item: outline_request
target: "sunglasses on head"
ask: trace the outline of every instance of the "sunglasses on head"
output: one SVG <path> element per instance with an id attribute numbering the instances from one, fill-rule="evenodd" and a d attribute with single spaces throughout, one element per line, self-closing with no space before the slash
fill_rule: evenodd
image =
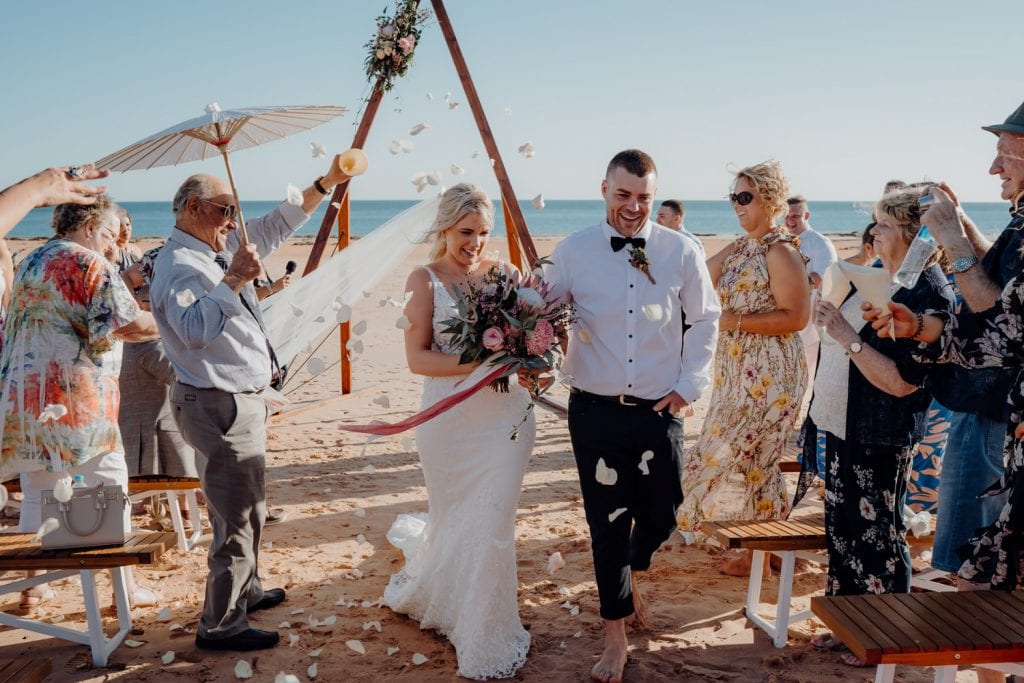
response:
<path id="1" fill-rule="evenodd" d="M 202 198 L 198 198 L 203 202 L 219 208 L 224 216 L 227 220 L 234 220 L 237 214 L 237 208 L 234 204 L 224 205 Z"/>
<path id="2" fill-rule="evenodd" d="M 732 193 L 728 196 L 730 202 L 741 206 L 745 206 L 751 203 L 754 197 L 752 193 L 747 191 L 745 191 L 738 193 Z"/>

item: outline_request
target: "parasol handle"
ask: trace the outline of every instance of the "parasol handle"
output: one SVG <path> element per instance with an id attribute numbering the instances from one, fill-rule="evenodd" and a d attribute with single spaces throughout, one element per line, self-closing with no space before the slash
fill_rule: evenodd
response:
<path id="1" fill-rule="evenodd" d="M 226 145 L 221 145 L 219 149 L 224 160 L 229 182 L 237 209 L 237 220 L 241 236 L 241 244 L 245 245 L 249 243 L 240 201 L 235 184 Z"/>

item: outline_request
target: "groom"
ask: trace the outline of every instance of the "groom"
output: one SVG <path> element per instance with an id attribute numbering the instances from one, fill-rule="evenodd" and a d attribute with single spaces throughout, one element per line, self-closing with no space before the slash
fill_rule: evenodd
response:
<path id="1" fill-rule="evenodd" d="M 605 652 L 590 674 L 595 681 L 621 681 L 627 657 L 625 618 L 634 613 L 638 626 L 646 626 L 646 609 L 636 582 L 636 574 L 649 568 L 653 554 L 676 528 L 676 511 L 682 500 L 682 412 L 708 385 L 720 309 L 705 263 L 694 245 L 683 235 L 648 221 L 657 187 L 657 170 L 650 156 L 639 150 L 626 150 L 613 156 L 600 189 L 606 203 L 606 221 L 575 233 L 558 244 L 544 275 L 556 291 L 572 303 L 575 323 L 563 370 L 572 378 L 568 421 L 592 543 L 601 614 L 605 624 Z M 683 316 L 690 327 L 684 333 Z"/>

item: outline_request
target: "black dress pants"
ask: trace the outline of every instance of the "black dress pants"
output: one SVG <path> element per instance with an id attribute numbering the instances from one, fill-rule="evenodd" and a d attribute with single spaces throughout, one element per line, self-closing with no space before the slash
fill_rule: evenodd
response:
<path id="1" fill-rule="evenodd" d="M 634 612 L 630 572 L 648 570 L 654 553 L 676 528 L 676 512 L 683 499 L 681 484 L 683 422 L 667 413 L 656 413 L 648 406 L 627 406 L 575 392 L 570 396 L 568 424 L 578 471 L 586 516 L 592 539 L 592 546 L 602 619 L 613 620 L 625 618 Z M 614 483 L 600 483 L 597 473 L 599 460 L 616 473 Z M 654 456 L 644 462 L 642 455 L 649 450 Z M 607 472 L 603 481 L 610 480 Z"/>

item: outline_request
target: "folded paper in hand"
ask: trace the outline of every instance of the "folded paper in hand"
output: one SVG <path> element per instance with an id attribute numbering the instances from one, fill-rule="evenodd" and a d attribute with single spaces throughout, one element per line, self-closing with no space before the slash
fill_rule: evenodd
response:
<path id="1" fill-rule="evenodd" d="M 875 268 L 855 265 L 844 261 L 838 261 L 836 264 L 849 281 L 856 287 L 863 303 L 868 303 L 874 308 L 887 312 L 894 286 L 893 277 L 885 268 Z M 895 330 L 890 325 L 889 336 L 895 340 Z"/>

